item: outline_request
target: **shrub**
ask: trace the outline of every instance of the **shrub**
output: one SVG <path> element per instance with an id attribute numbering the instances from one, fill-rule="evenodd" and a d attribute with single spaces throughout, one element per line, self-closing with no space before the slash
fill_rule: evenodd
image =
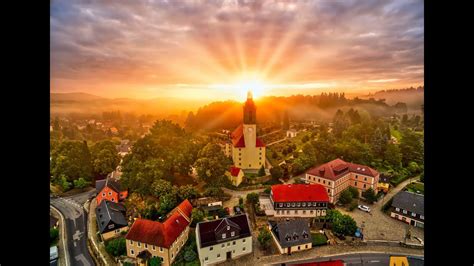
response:
<path id="1" fill-rule="evenodd" d="M 352 198 L 352 193 L 348 190 L 350 189 L 345 189 L 345 190 L 341 192 L 339 199 L 339 202 L 343 204 L 346 204 L 351 202 Z"/>
<path id="2" fill-rule="evenodd" d="M 258 176 L 261 177 L 266 175 L 264 166 L 262 165 L 258 172 Z"/>
<path id="3" fill-rule="evenodd" d="M 159 257 L 153 257 L 149 259 L 148 264 L 150 266 L 158 266 L 162 264 L 162 259 Z"/>
<path id="4" fill-rule="evenodd" d="M 271 187 L 267 187 L 264 191 L 264 193 L 269 194 L 271 193 Z"/>
<path id="5" fill-rule="evenodd" d="M 239 197 L 239 205 L 242 204 L 243 204 L 243 198 L 241 197 Z"/>
<path id="6" fill-rule="evenodd" d="M 197 256 L 196 257 L 196 252 L 195 252 L 191 249 L 189 249 L 184 252 L 184 260 L 188 262 L 195 260 Z"/>
<path id="7" fill-rule="evenodd" d="M 373 189 L 371 188 L 368 189 L 362 193 L 362 196 L 370 203 L 372 203 L 376 201 L 377 199 L 376 195 Z"/>
<path id="8" fill-rule="evenodd" d="M 118 238 L 108 241 L 106 245 L 106 250 L 107 252 L 115 257 L 119 256 L 126 255 L 126 245 L 125 238 L 119 237 L 121 238 Z"/>
<path id="9" fill-rule="evenodd" d="M 259 197 L 258 193 L 252 192 L 254 193 L 251 193 L 247 194 L 247 201 L 253 204 L 254 204 L 258 203 Z"/>
<path id="10" fill-rule="evenodd" d="M 59 230 L 55 228 L 51 228 L 50 231 L 50 245 L 55 244 L 59 237 Z"/>
<path id="11" fill-rule="evenodd" d="M 262 228 L 261 228 L 257 239 L 261 246 L 265 249 L 269 247 L 271 238 L 271 234 L 268 228 L 264 227 Z"/>
<path id="12" fill-rule="evenodd" d="M 357 208 L 358 205 L 357 200 L 353 200 L 350 205 L 349 208 L 350 211 L 352 211 L 356 208 Z"/>
<path id="13" fill-rule="evenodd" d="M 351 192 L 353 200 L 354 199 L 358 199 L 359 197 L 359 190 L 357 188 L 353 187 L 349 187 L 348 190 Z"/>

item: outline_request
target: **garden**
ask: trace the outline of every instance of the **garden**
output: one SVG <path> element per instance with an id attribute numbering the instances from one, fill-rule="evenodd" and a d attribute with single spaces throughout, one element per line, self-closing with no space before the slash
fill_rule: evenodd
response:
<path id="1" fill-rule="evenodd" d="M 327 243 L 328 239 L 324 233 L 311 233 L 312 241 L 312 246 L 314 247 L 316 246 L 327 245 Z"/>

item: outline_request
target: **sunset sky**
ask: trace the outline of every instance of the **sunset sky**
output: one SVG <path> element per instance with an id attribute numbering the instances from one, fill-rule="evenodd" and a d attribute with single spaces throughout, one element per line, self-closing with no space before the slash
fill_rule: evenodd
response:
<path id="1" fill-rule="evenodd" d="M 51 0 L 50 10 L 51 36 L 51 92 L 84 92 L 111 98 L 127 97 L 136 98 L 176 97 L 217 100 L 226 99 L 242 100 L 248 87 L 253 87 L 257 96 L 266 95 L 318 94 L 322 91 L 336 91 L 357 92 L 378 89 L 400 88 L 423 85 L 424 67 L 424 12 L 423 1 L 387 0 L 373 0 L 269 1 L 229 0 L 187 1 L 183 0 L 153 1 L 127 0 L 105 1 Z"/>

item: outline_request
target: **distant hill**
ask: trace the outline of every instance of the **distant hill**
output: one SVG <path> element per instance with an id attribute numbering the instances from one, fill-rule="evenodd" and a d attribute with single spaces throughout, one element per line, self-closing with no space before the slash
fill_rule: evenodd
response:
<path id="1" fill-rule="evenodd" d="M 67 102 L 76 101 L 74 102 L 86 101 L 105 100 L 106 98 L 86 93 L 78 92 L 74 92 L 76 93 L 50 93 L 50 96 L 51 102 L 60 102 L 69 101 Z"/>
<path id="2" fill-rule="evenodd" d="M 394 105 L 398 102 L 403 102 L 407 104 L 409 110 L 419 110 L 424 102 L 424 86 L 421 86 L 417 88 L 410 87 L 412 88 L 401 89 L 383 90 L 360 97 L 360 98 L 365 99 L 373 98 L 376 99 L 385 99 L 385 102 L 390 105 Z"/>

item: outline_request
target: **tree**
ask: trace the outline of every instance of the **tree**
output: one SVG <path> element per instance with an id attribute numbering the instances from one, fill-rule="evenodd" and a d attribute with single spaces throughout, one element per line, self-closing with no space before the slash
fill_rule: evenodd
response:
<path id="1" fill-rule="evenodd" d="M 399 168 L 401 165 L 402 158 L 402 154 L 398 145 L 390 143 L 389 143 L 386 148 L 384 155 L 384 160 L 390 164 L 393 168 Z"/>
<path id="2" fill-rule="evenodd" d="M 332 223 L 332 229 L 334 233 L 342 235 L 354 235 L 355 231 L 356 231 L 357 227 L 356 223 L 353 218 L 348 215 L 343 215 L 337 210 L 328 210 L 326 217 L 327 220 Z"/>
<path id="3" fill-rule="evenodd" d="M 264 227 L 260 229 L 258 237 L 258 241 L 262 247 L 262 248 L 266 249 L 269 247 L 271 238 L 272 237 L 270 232 L 267 227 Z"/>
<path id="4" fill-rule="evenodd" d="M 79 179 L 73 181 L 75 189 L 76 188 L 81 188 L 79 189 L 85 188 L 85 187 L 90 185 L 92 183 L 88 181 L 83 178 L 79 178 Z"/>
<path id="5" fill-rule="evenodd" d="M 149 259 L 148 264 L 150 266 L 158 266 L 162 265 L 162 259 L 161 257 L 153 256 L 153 257 Z"/>
<path id="6" fill-rule="evenodd" d="M 283 172 L 280 166 L 277 165 L 275 166 L 270 169 L 270 173 L 272 177 L 272 178 L 277 180 L 281 178 L 282 178 L 283 174 Z"/>
<path id="7" fill-rule="evenodd" d="M 184 260 L 188 262 L 194 261 L 197 257 L 197 255 L 195 251 L 191 249 L 186 249 L 184 253 Z"/>
<path id="8" fill-rule="evenodd" d="M 212 186 L 214 187 L 208 187 L 204 192 L 204 196 L 209 197 L 214 197 L 219 198 L 223 196 L 224 196 L 224 192 L 220 187 L 216 187 Z"/>
<path id="9" fill-rule="evenodd" d="M 172 184 L 168 181 L 161 179 L 157 179 L 157 180 L 153 182 L 152 187 L 153 194 L 157 197 L 159 197 L 164 195 L 169 194 L 173 192 L 173 188 Z"/>
<path id="10" fill-rule="evenodd" d="M 308 142 L 310 139 L 311 138 L 307 135 L 303 136 L 303 137 L 301 141 L 304 143 Z"/>
<path id="11" fill-rule="evenodd" d="M 402 154 L 402 162 L 404 166 L 407 166 L 409 162 L 413 161 L 419 164 L 423 163 L 424 156 L 424 152 L 423 141 L 422 136 L 408 129 L 403 132 L 401 141 L 400 146 L 400 150 Z"/>
<path id="12" fill-rule="evenodd" d="M 258 193 L 253 192 L 248 194 L 247 194 L 246 198 L 248 202 L 253 203 L 251 204 L 255 204 L 258 203 L 259 199 L 259 197 Z"/>
<path id="13" fill-rule="evenodd" d="M 50 228 L 50 245 L 55 244 L 59 237 L 59 230 L 55 228 Z"/>
<path id="14" fill-rule="evenodd" d="M 420 169 L 419 165 L 415 162 L 414 163 L 413 161 L 408 164 L 408 170 L 409 170 L 411 174 L 415 174 L 419 173 Z"/>
<path id="15" fill-rule="evenodd" d="M 341 192 L 339 199 L 339 202 L 342 204 L 347 204 L 351 202 L 352 200 L 352 194 L 350 190 L 346 189 L 345 190 Z"/>
<path id="16" fill-rule="evenodd" d="M 90 155 L 87 147 L 87 143 L 78 141 L 62 141 L 51 153 L 51 160 L 50 169 L 53 180 L 58 180 L 62 175 L 66 178 L 68 182 L 77 179 L 81 177 L 87 180 L 90 180 L 92 176 L 92 167 L 90 159 Z"/>
<path id="17" fill-rule="evenodd" d="M 106 250 L 107 252 L 115 257 L 119 256 L 126 255 L 126 245 L 125 238 L 121 237 L 119 238 L 118 238 L 108 241 L 106 245 Z"/>
<path id="18" fill-rule="evenodd" d="M 357 188 L 353 187 L 352 188 L 351 186 L 347 189 L 351 192 L 353 200 L 354 199 L 358 199 L 359 197 L 359 190 Z"/>
<path id="19" fill-rule="evenodd" d="M 266 175 L 264 166 L 262 165 L 259 170 L 258 172 L 258 176 L 260 176 L 261 177 Z"/>
<path id="20" fill-rule="evenodd" d="M 376 195 L 373 189 L 371 188 L 368 189 L 363 192 L 362 191 L 362 196 L 370 203 L 372 203 L 376 201 L 377 199 Z"/>
<path id="21" fill-rule="evenodd" d="M 120 162 L 120 157 L 117 151 L 116 146 L 113 142 L 108 140 L 98 142 L 91 147 L 91 156 L 93 169 L 95 174 L 101 176 L 105 176 L 112 172 L 116 169 Z"/>
<path id="22" fill-rule="evenodd" d="M 212 183 L 216 179 L 223 176 L 230 165 L 230 161 L 224 154 L 221 149 L 219 145 L 214 143 L 209 143 L 201 149 L 198 154 L 198 158 L 194 164 L 196 168 L 199 178 L 207 183 Z"/>
<path id="23" fill-rule="evenodd" d="M 170 211 L 177 206 L 178 202 L 177 203 L 177 198 L 175 193 L 170 193 L 160 196 L 160 201 L 159 199 L 160 205 L 159 213 L 162 214 L 166 214 Z"/>
<path id="24" fill-rule="evenodd" d="M 192 220 L 193 226 L 194 226 L 198 223 L 204 220 L 205 214 L 203 211 L 197 208 L 193 208 L 192 211 L 192 216 L 191 214 Z"/>
<path id="25" fill-rule="evenodd" d="M 188 184 L 189 185 L 180 186 L 178 189 L 177 195 L 179 199 L 179 201 L 182 201 L 186 199 L 193 199 L 197 198 L 198 194 L 198 192 L 192 185 Z"/>

